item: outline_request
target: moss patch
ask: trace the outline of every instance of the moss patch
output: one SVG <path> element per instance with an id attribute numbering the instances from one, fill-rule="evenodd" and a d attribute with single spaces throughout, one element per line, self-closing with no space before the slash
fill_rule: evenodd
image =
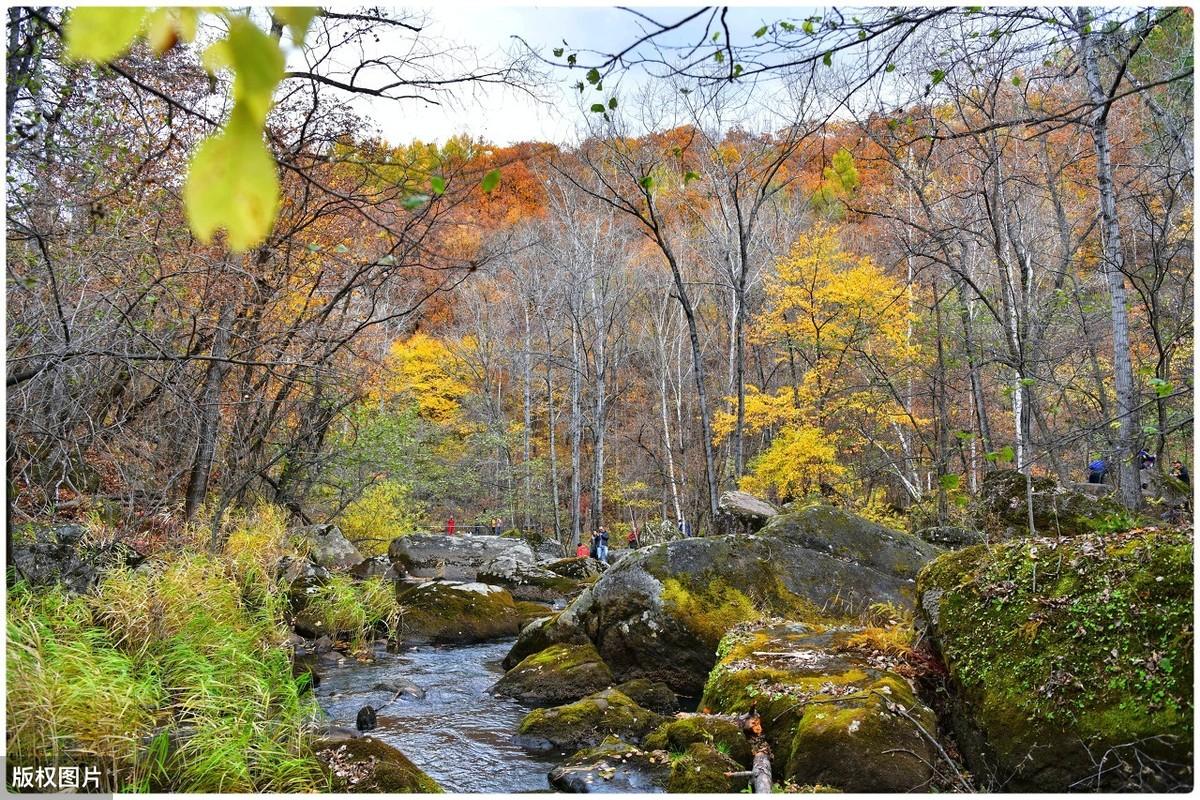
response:
<path id="1" fill-rule="evenodd" d="M 740 770 L 739 764 L 710 745 L 698 742 L 688 746 L 682 756 L 672 759 L 671 773 L 667 788 L 669 793 L 729 793 L 735 791 L 746 783 L 745 778 L 737 779 L 726 777 L 725 773 Z"/>
<path id="2" fill-rule="evenodd" d="M 795 623 L 758 628 L 736 628 L 720 644 L 721 659 L 710 675 L 700 705 L 722 713 L 739 714 L 755 709 L 762 717 L 765 735 L 773 748 L 775 776 L 802 784 L 827 784 L 846 791 L 897 792 L 928 789 L 932 773 L 928 765 L 937 757 L 912 723 L 890 710 L 889 705 L 901 706 L 931 732 L 937 725 L 932 713 L 918 702 L 907 682 L 852 649 L 860 628 L 819 628 Z"/>
<path id="3" fill-rule="evenodd" d="M 534 705 L 554 705 L 574 701 L 608 687 L 612 682 L 612 675 L 592 644 L 588 643 L 578 645 L 556 644 L 527 657 L 500 679 L 493 689 L 497 694 L 512 697 Z"/>
<path id="4" fill-rule="evenodd" d="M 921 575 L 919 589 L 939 647 L 963 703 L 965 717 L 985 736 L 986 746 L 964 748 L 973 770 L 1014 777 L 1005 787 L 1061 791 L 1096 771 L 1081 742 L 1095 754 L 1125 745 L 1126 757 L 1138 750 L 1151 759 L 1189 763 L 1193 739 L 1193 544 L 1187 532 L 1148 530 L 1107 537 L 1088 535 L 1059 541 L 1044 539 L 1013 541 L 987 548 L 973 548 L 936 560 Z M 1165 767 L 1129 776 L 1119 768 L 1086 788 L 1173 788 L 1183 779 L 1182 773 Z"/>
<path id="5" fill-rule="evenodd" d="M 458 585 L 429 582 L 413 588 L 399 590 L 398 601 L 402 609 L 398 625 L 398 639 L 408 643 L 471 643 L 515 636 L 520 630 L 520 615 L 511 596 L 504 590 L 479 584 Z"/>
<path id="6" fill-rule="evenodd" d="M 567 748 L 574 749 L 597 744 L 610 734 L 632 742 L 640 741 L 643 736 L 663 722 L 663 717 L 639 706 L 616 689 L 607 689 L 570 704 L 546 709 L 536 709 L 524 717 L 519 725 L 517 741 L 524 746 L 536 749 Z"/>
<path id="7" fill-rule="evenodd" d="M 647 748 L 667 750 L 674 753 L 683 753 L 692 745 L 698 743 L 717 748 L 746 768 L 750 766 L 752 757 L 749 745 L 739 726 L 728 720 L 712 716 L 698 715 L 672 720 L 661 726 L 647 736 L 644 743 Z"/>
<path id="8" fill-rule="evenodd" d="M 616 688 L 643 707 L 662 714 L 671 714 L 678 710 L 678 699 L 675 693 L 666 684 L 644 678 L 640 678 L 621 683 Z"/>

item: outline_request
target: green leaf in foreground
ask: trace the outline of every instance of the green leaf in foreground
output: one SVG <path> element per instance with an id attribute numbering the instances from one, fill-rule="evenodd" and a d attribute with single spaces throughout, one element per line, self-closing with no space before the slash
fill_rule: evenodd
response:
<path id="1" fill-rule="evenodd" d="M 497 187 L 500 181 L 500 172 L 497 168 L 487 173 L 481 181 L 481 188 L 485 193 L 489 193 Z"/>
<path id="2" fill-rule="evenodd" d="M 262 137 L 261 131 L 245 112 L 236 109 L 225 130 L 209 137 L 199 146 L 191 160 L 184 190 L 185 209 L 190 227 L 202 242 L 209 243 L 218 229 L 225 229 L 232 250 L 245 250 L 264 242 L 275 221 L 279 203 L 279 184 L 275 162 Z"/>
<path id="3" fill-rule="evenodd" d="M 82 6 L 71 10 L 66 23 L 65 37 L 68 57 L 73 60 L 88 60 L 98 63 L 107 63 L 125 52 L 141 30 L 148 9 L 141 7 L 102 7 Z"/>
<path id="4" fill-rule="evenodd" d="M 439 176 L 432 176 L 430 180 L 431 188 L 434 194 L 440 196 L 445 192 L 446 185 L 444 177 Z"/>

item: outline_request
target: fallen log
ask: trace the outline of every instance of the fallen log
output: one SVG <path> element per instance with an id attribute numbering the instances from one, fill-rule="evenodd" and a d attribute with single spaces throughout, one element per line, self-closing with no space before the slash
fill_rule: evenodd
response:
<path id="1" fill-rule="evenodd" d="M 772 790 L 772 772 L 769 749 L 764 746 L 755 753 L 751 772 L 753 793 L 771 794 Z"/>

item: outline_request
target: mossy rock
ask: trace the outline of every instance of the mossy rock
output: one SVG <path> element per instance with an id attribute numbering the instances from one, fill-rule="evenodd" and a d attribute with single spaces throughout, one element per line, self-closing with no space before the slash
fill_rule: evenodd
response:
<path id="1" fill-rule="evenodd" d="M 692 745 L 698 743 L 719 748 L 741 765 L 740 769 L 748 769 L 752 762 L 751 749 L 739 725 L 729 720 L 714 716 L 694 715 L 668 721 L 646 737 L 644 743 L 647 748 L 668 750 L 673 753 L 683 753 Z"/>
<path id="2" fill-rule="evenodd" d="M 625 694 L 643 707 L 661 714 L 671 714 L 677 711 L 679 707 L 677 695 L 664 683 L 652 681 L 644 678 L 639 678 L 622 683 L 615 688 Z"/>
<path id="3" fill-rule="evenodd" d="M 681 756 L 672 758 L 671 772 L 667 787 L 669 793 L 718 793 L 722 794 L 735 792 L 746 785 L 748 779 L 727 777 L 725 773 L 741 771 L 741 766 L 728 756 L 708 744 L 697 742 L 689 745 Z"/>
<path id="4" fill-rule="evenodd" d="M 481 582 L 504 587 L 516 600 L 546 602 L 561 601 L 575 596 L 583 588 L 580 582 L 539 566 L 523 564 L 514 558 L 507 556 L 503 556 L 478 569 L 477 578 Z"/>
<path id="5" fill-rule="evenodd" d="M 598 744 L 607 736 L 612 735 L 635 744 L 665 720 L 662 716 L 639 706 L 626 696 L 615 689 L 610 688 L 593 694 L 573 703 L 552 708 L 536 709 L 525 716 L 518 727 L 516 742 L 522 746 L 536 750 L 570 750 Z"/>
<path id="6" fill-rule="evenodd" d="M 811 534 L 702 537 L 643 547 L 609 569 L 554 619 L 525 628 L 506 660 L 506 667 L 552 643 L 592 641 L 619 681 L 642 677 L 663 682 L 680 694 L 697 694 L 716 660 L 715 649 L 725 631 L 740 623 L 774 617 L 830 623 L 856 616 L 873 603 L 884 602 L 911 608 L 915 598 L 915 573 L 923 558 L 937 549 L 908 535 L 867 524 L 838 539 L 845 546 L 833 547 Z M 875 554 L 875 567 L 867 562 L 873 540 L 877 550 L 893 553 L 888 559 Z"/>
<path id="7" fill-rule="evenodd" d="M 671 776 L 670 758 L 666 752 L 643 749 L 623 741 L 615 736 L 608 736 L 600 744 L 580 751 L 548 774 L 551 787 L 570 793 L 663 793 Z"/>
<path id="8" fill-rule="evenodd" d="M 850 647 L 857 628 L 841 627 L 824 630 L 796 623 L 733 631 L 722 643 L 722 659 L 710 675 L 700 705 L 721 713 L 740 714 L 755 709 L 762 717 L 765 735 L 772 747 L 775 780 L 799 784 L 820 784 L 852 792 L 901 792 L 929 790 L 934 774 L 931 766 L 939 756 L 912 719 L 930 733 L 936 730 L 936 717 L 915 696 L 907 681 Z"/>
<path id="9" fill-rule="evenodd" d="M 512 637 L 520 631 L 521 616 L 510 594 L 502 588 L 480 583 L 444 583 L 431 581 L 409 588 L 402 585 L 396 598 L 402 608 L 397 637 L 406 644 L 427 643 L 465 644 Z"/>
<path id="10" fill-rule="evenodd" d="M 514 698 L 531 705 L 540 706 L 552 706 L 575 701 L 610 686 L 612 682 L 612 674 L 590 642 L 581 645 L 558 644 L 529 656 L 504 675 L 492 689 L 496 694 Z"/>
<path id="11" fill-rule="evenodd" d="M 761 535 L 785 539 L 819 552 L 825 552 L 837 559 L 867 566 L 889 575 L 915 578 L 921 567 L 942 552 L 939 547 L 912 534 L 892 529 L 839 508 L 817 504 L 797 509 L 771 518 L 762 530 Z"/>
<path id="12" fill-rule="evenodd" d="M 1067 539 L 1028 539 L 974 547 L 938 558 L 922 572 L 919 583 L 923 615 L 948 671 L 954 693 L 951 720 L 959 747 L 980 788 L 1004 791 L 1133 790 L 1183 790 L 1192 784 L 1194 635 L 1193 628 L 1193 544 L 1190 532 L 1152 529 L 1116 535 L 1083 535 Z M 1103 756 L 1108 769 L 1098 770 L 1095 761 Z"/>
<path id="13" fill-rule="evenodd" d="M 1120 504 L 1112 496 L 1100 496 L 1061 486 L 1053 478 L 1036 476 L 1031 479 L 1034 525 L 1039 535 L 1072 536 L 1090 533 L 1110 523 L 1106 520 L 1125 514 Z M 994 470 L 985 475 L 974 503 L 977 524 L 994 539 L 1030 536 L 1027 490 L 1030 478 L 1015 470 Z"/>
<path id="14" fill-rule="evenodd" d="M 559 625 L 555 624 L 559 614 L 555 614 L 549 617 L 536 619 L 523 626 L 518 639 L 502 662 L 505 669 L 511 669 L 527 657 L 555 644 L 581 644 L 590 642 L 585 633 L 572 625 Z"/>
<path id="15" fill-rule="evenodd" d="M 442 787 L 408 759 L 402 752 L 380 740 L 369 736 L 360 738 L 342 738 L 319 740 L 314 746 L 314 753 L 330 777 L 332 791 L 339 793 L 443 793 Z"/>
<path id="16" fill-rule="evenodd" d="M 520 623 L 522 628 L 535 620 L 554 616 L 555 612 L 551 606 L 545 603 L 533 601 L 526 601 L 516 600 L 515 604 L 520 616 Z"/>
<path id="17" fill-rule="evenodd" d="M 545 565 L 547 569 L 560 575 L 582 581 L 599 577 L 606 567 L 596 559 L 588 557 L 570 557 L 557 560 Z"/>

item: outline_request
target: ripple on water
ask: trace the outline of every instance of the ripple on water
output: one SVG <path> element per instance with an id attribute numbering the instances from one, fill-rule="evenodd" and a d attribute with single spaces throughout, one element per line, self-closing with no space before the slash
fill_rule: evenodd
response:
<path id="1" fill-rule="evenodd" d="M 511 742 L 518 724 L 529 708 L 511 699 L 494 697 L 487 691 L 503 673 L 501 662 L 511 646 L 509 642 L 451 647 L 423 647 L 398 653 L 379 652 L 375 664 L 351 662 L 322 671 L 318 698 L 334 725 L 353 728 L 358 710 L 367 703 L 377 708 L 392 698 L 391 693 L 374 690 L 376 684 L 403 677 L 427 692 L 421 700 L 401 697 L 378 712 L 378 726 L 371 735 L 396 747 L 450 792 L 524 792 L 549 790 L 547 774 L 560 759 L 531 754 Z"/>

